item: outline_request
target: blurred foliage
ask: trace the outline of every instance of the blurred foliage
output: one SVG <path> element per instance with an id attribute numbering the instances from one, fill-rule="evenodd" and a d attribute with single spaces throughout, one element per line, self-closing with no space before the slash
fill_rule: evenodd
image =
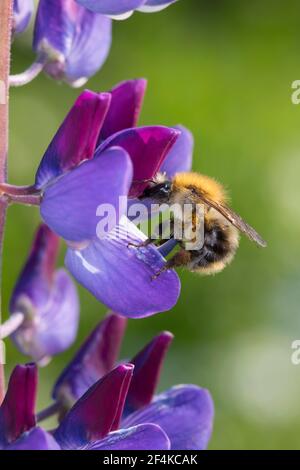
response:
<path id="1" fill-rule="evenodd" d="M 300 107 L 291 103 L 291 83 L 299 78 L 299 31 L 300 3 L 295 0 L 284 2 L 277 0 L 182 0 L 158 15 L 135 14 L 127 21 L 114 23 L 114 39 L 111 53 L 103 69 L 87 85 L 94 90 L 107 90 L 121 80 L 142 76 L 150 80 L 140 123 L 145 124 L 185 124 L 195 135 L 194 168 L 217 178 L 230 189 L 233 207 L 269 241 L 268 249 L 260 250 L 243 237 L 235 262 L 221 274 L 206 279 L 183 271 L 181 298 L 172 312 L 163 313 L 141 321 L 130 320 L 122 354 L 128 358 L 157 332 L 167 329 L 173 332 L 176 338 L 169 354 L 160 385 L 161 389 L 182 382 L 193 382 L 209 388 L 214 398 L 216 410 L 215 426 L 210 448 L 229 449 L 300 448 L 300 367 L 290 364 L 291 342 L 300 337 L 299 292 L 300 275 L 299 256 L 300 216 L 299 193 L 300 147 Z M 38 163 L 50 140 L 78 93 L 65 85 L 56 83 L 41 75 L 31 85 L 11 91 L 11 109 L 9 173 L 11 183 L 31 184 Z M 4 312 L 6 312 L 10 294 L 31 242 L 39 217 L 36 209 L 13 207 L 9 210 L 4 259 Z M 81 307 L 80 335 L 73 348 L 54 360 L 40 375 L 40 407 L 48 404 L 51 385 L 59 372 L 94 325 L 103 317 L 106 309 L 80 287 Z M 33 58 L 30 46 L 31 36 L 30 31 L 16 40 L 12 52 L 13 72 L 21 72 Z M 8 371 L 18 361 L 25 361 L 7 341 Z"/>

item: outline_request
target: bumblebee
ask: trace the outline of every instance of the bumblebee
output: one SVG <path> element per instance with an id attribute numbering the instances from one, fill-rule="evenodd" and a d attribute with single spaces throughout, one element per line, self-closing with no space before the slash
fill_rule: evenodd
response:
<path id="1" fill-rule="evenodd" d="M 223 270 L 233 259 L 239 245 L 239 234 L 243 233 L 252 241 L 262 247 L 266 247 L 266 243 L 259 234 L 228 206 L 228 196 L 222 185 L 212 178 L 198 173 L 189 172 L 176 174 L 172 180 L 168 179 L 165 175 L 159 174 L 144 191 L 140 199 L 150 198 L 156 204 L 166 204 L 170 206 L 176 204 L 183 208 L 186 203 L 190 205 L 195 209 L 200 203 L 203 207 L 203 237 L 201 249 L 187 249 L 187 240 L 174 238 L 174 245 L 178 244 L 180 248 L 167 262 L 160 272 L 153 277 L 155 278 L 163 271 L 171 268 L 184 267 L 191 271 L 206 275 L 214 274 Z M 192 224 L 196 225 L 197 219 L 195 210 L 192 216 Z M 185 223 L 185 220 L 178 220 L 179 216 L 175 214 L 173 222 Z M 150 238 L 143 243 L 144 247 L 155 240 Z"/>

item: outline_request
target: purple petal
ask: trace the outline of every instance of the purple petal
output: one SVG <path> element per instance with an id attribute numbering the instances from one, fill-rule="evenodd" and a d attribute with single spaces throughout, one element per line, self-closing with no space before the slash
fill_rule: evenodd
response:
<path id="1" fill-rule="evenodd" d="M 128 247 L 128 243 L 139 244 L 146 238 L 133 224 L 128 221 L 126 225 L 122 223 L 105 238 L 96 240 L 86 248 L 81 250 L 68 249 L 65 260 L 65 264 L 74 277 L 99 300 L 114 311 L 131 318 L 140 318 L 171 309 L 176 304 L 180 291 L 180 281 L 175 271 L 167 270 L 153 280 L 152 277 L 164 266 L 165 260 L 154 246 L 143 248 Z"/>
<path id="2" fill-rule="evenodd" d="M 94 12 L 100 13 L 104 15 L 118 15 L 134 10 L 145 3 L 145 0 L 86 0 L 76 0 L 79 4 L 85 7 Z"/>
<path id="3" fill-rule="evenodd" d="M 36 427 L 28 432 L 23 434 L 19 439 L 12 444 L 6 447 L 5 450 L 15 450 L 13 451 L 20 450 L 60 450 L 59 446 L 51 434 L 40 428 Z"/>
<path id="4" fill-rule="evenodd" d="M 72 0 L 62 0 L 58 1 L 54 0 L 40 0 L 36 16 L 34 32 L 33 45 L 34 50 L 39 53 L 45 51 L 47 55 L 51 51 L 55 59 L 58 61 L 61 55 L 62 66 L 64 60 L 69 54 L 72 48 L 73 40 L 75 32 L 76 22 L 78 25 L 78 14 L 80 11 L 81 7 Z"/>
<path id="5" fill-rule="evenodd" d="M 146 0 L 145 4 L 138 9 L 139 11 L 147 13 L 151 13 L 160 11 L 173 3 L 174 3 L 178 0 Z"/>
<path id="6" fill-rule="evenodd" d="M 13 0 L 13 24 L 12 28 L 13 34 L 17 34 L 21 33 L 28 27 L 34 8 L 33 0 Z"/>
<path id="7" fill-rule="evenodd" d="M 118 431 L 111 433 L 105 438 L 90 445 L 85 449 L 89 450 L 170 450 L 170 442 L 167 435 L 165 433 L 159 426 L 152 424 L 143 424 L 141 425 Z"/>
<path id="8" fill-rule="evenodd" d="M 97 154 L 102 151 L 112 146 L 119 146 L 125 149 L 129 154 L 133 164 L 133 181 L 141 181 L 153 178 L 161 166 L 168 153 L 176 141 L 180 133 L 177 130 L 161 126 L 150 126 L 125 130 L 118 133 L 105 140 L 97 150 Z M 139 196 L 147 185 L 147 183 L 137 183 L 132 186 L 130 193 L 130 197 Z"/>
<path id="9" fill-rule="evenodd" d="M 24 321 L 18 329 L 12 336 L 14 341 L 22 353 L 30 356 L 36 361 L 41 362 L 64 351 L 72 345 L 76 338 L 78 329 L 79 317 L 79 301 L 76 288 L 69 275 L 62 269 L 55 273 L 51 294 L 46 305 L 42 308 L 36 310 L 34 316 L 30 317 L 29 313 L 27 310 L 28 319 Z"/>
<path id="10" fill-rule="evenodd" d="M 124 333 L 126 325 L 126 319 L 118 315 L 111 313 L 97 326 L 86 340 L 70 363 L 66 367 L 55 384 L 52 396 L 55 400 L 62 401 L 64 405 L 73 404 L 73 402 L 81 397 L 93 384 L 110 371 L 112 370 L 117 360 L 121 343 Z"/>
<path id="11" fill-rule="evenodd" d="M 210 439 L 213 423 L 213 403 L 209 392 L 194 385 L 181 385 L 172 388 L 156 397 L 153 403 L 129 416 L 123 423 L 123 427 L 130 427 L 144 422 L 158 424 L 167 434 L 171 442 L 171 450 L 202 450 L 206 448 Z"/>
<path id="12" fill-rule="evenodd" d="M 132 364 L 125 364 L 117 367 L 91 387 L 78 401 L 64 418 L 53 435 L 63 449 L 74 449 L 85 446 L 90 443 L 103 438 L 111 431 L 113 431 L 118 427 L 129 385 L 132 376 L 133 368 Z"/>
<path id="13" fill-rule="evenodd" d="M 72 85 L 77 86 L 82 84 L 102 66 L 108 54 L 111 43 L 111 20 L 101 15 L 92 12 L 81 6 L 74 0 L 40 0 L 35 25 L 33 47 L 36 52 L 43 57 L 47 57 L 47 64 L 44 70 L 52 77 L 60 80 L 64 79 Z"/>
<path id="14" fill-rule="evenodd" d="M 14 368 L 10 378 L 6 395 L 0 409 L 0 444 L 8 444 L 18 439 L 21 434 L 29 430 L 35 426 L 35 417 L 34 412 L 37 387 L 37 367 L 33 364 L 28 364 L 24 366 L 19 365 Z"/>
<path id="15" fill-rule="evenodd" d="M 181 132 L 179 137 L 165 159 L 160 169 L 160 172 L 165 173 L 171 178 L 177 173 L 182 172 L 187 172 L 191 170 L 192 165 L 192 161 L 194 142 L 192 134 L 189 130 L 182 126 L 175 127 Z"/>
<path id="16" fill-rule="evenodd" d="M 36 174 L 35 186 L 40 189 L 55 178 L 73 168 L 83 161 L 93 157 L 99 133 L 109 107 L 111 98 L 110 94 L 106 93 L 99 94 L 86 90 L 77 99 L 53 139 L 45 153 Z"/>
<path id="17" fill-rule="evenodd" d="M 94 14 L 84 9 L 81 21 L 81 32 L 75 36 L 73 43 L 73 47 L 67 59 L 65 73 L 66 79 L 71 85 L 76 87 L 81 86 L 100 69 L 106 60 L 110 51 L 112 40 L 112 20 L 104 16 L 98 14 Z"/>
<path id="18" fill-rule="evenodd" d="M 178 0 L 146 0 L 145 4 L 151 6 L 160 6 L 167 5 L 173 3 Z"/>
<path id="19" fill-rule="evenodd" d="M 37 232 L 32 249 L 14 290 L 10 304 L 10 313 L 20 312 L 24 314 L 24 320 L 20 327 L 13 333 L 12 338 L 20 351 L 24 354 L 31 356 L 36 361 L 40 361 L 57 354 L 68 348 L 76 338 L 79 316 L 79 305 L 76 287 L 68 274 L 63 270 L 55 271 L 54 267 L 59 247 L 59 239 L 47 226 L 41 225 Z"/>
<path id="20" fill-rule="evenodd" d="M 137 123 L 142 105 L 147 84 L 146 79 L 138 79 L 132 80 L 125 81 L 119 84 L 110 91 L 111 95 L 111 104 L 100 133 L 99 143 L 116 133 L 122 130 L 135 127 Z"/>
<path id="21" fill-rule="evenodd" d="M 34 306 L 44 305 L 48 300 L 49 294 L 55 270 L 55 264 L 59 248 L 59 238 L 45 225 L 41 224 L 36 233 L 30 253 L 13 292 L 10 304 L 11 312 L 19 310 L 22 297 L 26 296 Z"/>
<path id="22" fill-rule="evenodd" d="M 97 158 L 83 163 L 73 170 L 59 178 L 45 190 L 40 208 L 42 218 L 53 231 L 68 241 L 81 242 L 95 238 L 99 217 L 96 211 L 101 204 L 109 204 L 119 210 L 119 196 L 127 196 L 132 179 L 132 164 L 128 155 L 122 148 L 111 148 L 101 154 L 101 158 Z"/>
<path id="23" fill-rule="evenodd" d="M 173 335 L 168 332 L 163 332 L 157 336 L 139 353 L 130 361 L 135 367 L 132 379 L 126 400 L 125 413 L 127 415 L 132 412 L 149 404 L 152 400 L 157 385 L 159 380 L 161 370 L 166 353 L 173 339 Z"/>

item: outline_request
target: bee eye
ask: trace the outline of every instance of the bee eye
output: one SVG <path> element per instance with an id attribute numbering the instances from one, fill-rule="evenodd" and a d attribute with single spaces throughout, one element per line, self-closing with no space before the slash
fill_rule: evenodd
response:
<path id="1" fill-rule="evenodd" d="M 173 184 L 169 181 L 165 181 L 165 182 L 157 184 L 156 184 L 145 189 L 141 198 L 144 198 L 148 197 L 166 199 L 164 198 L 169 197 L 171 191 L 172 185 Z"/>
<path id="2" fill-rule="evenodd" d="M 160 191 L 162 194 L 168 194 L 170 191 L 171 187 L 171 183 L 168 181 L 169 182 L 166 182 L 161 186 Z"/>

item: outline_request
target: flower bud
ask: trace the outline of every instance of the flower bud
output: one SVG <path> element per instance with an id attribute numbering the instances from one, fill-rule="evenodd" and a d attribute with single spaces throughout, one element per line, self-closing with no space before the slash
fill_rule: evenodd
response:
<path id="1" fill-rule="evenodd" d="M 63 80 L 76 87 L 81 86 L 94 74 L 100 69 L 108 54 L 111 43 L 111 19 L 90 11 L 78 4 L 73 0 L 40 0 L 35 23 L 33 47 L 39 58 L 45 62 L 44 71 L 53 78 L 59 80 Z"/>
<path id="2" fill-rule="evenodd" d="M 61 352 L 68 348 L 74 341 L 77 333 L 79 313 L 79 304 L 75 286 L 69 275 L 63 269 L 55 270 L 55 263 L 58 250 L 58 237 L 45 225 L 40 225 L 32 249 L 18 280 L 11 298 L 10 307 L 10 314 L 21 312 L 24 316 L 24 320 L 20 327 L 13 333 L 12 337 L 18 348 L 22 353 L 30 356 L 35 360 L 43 364 L 48 358 Z"/>

